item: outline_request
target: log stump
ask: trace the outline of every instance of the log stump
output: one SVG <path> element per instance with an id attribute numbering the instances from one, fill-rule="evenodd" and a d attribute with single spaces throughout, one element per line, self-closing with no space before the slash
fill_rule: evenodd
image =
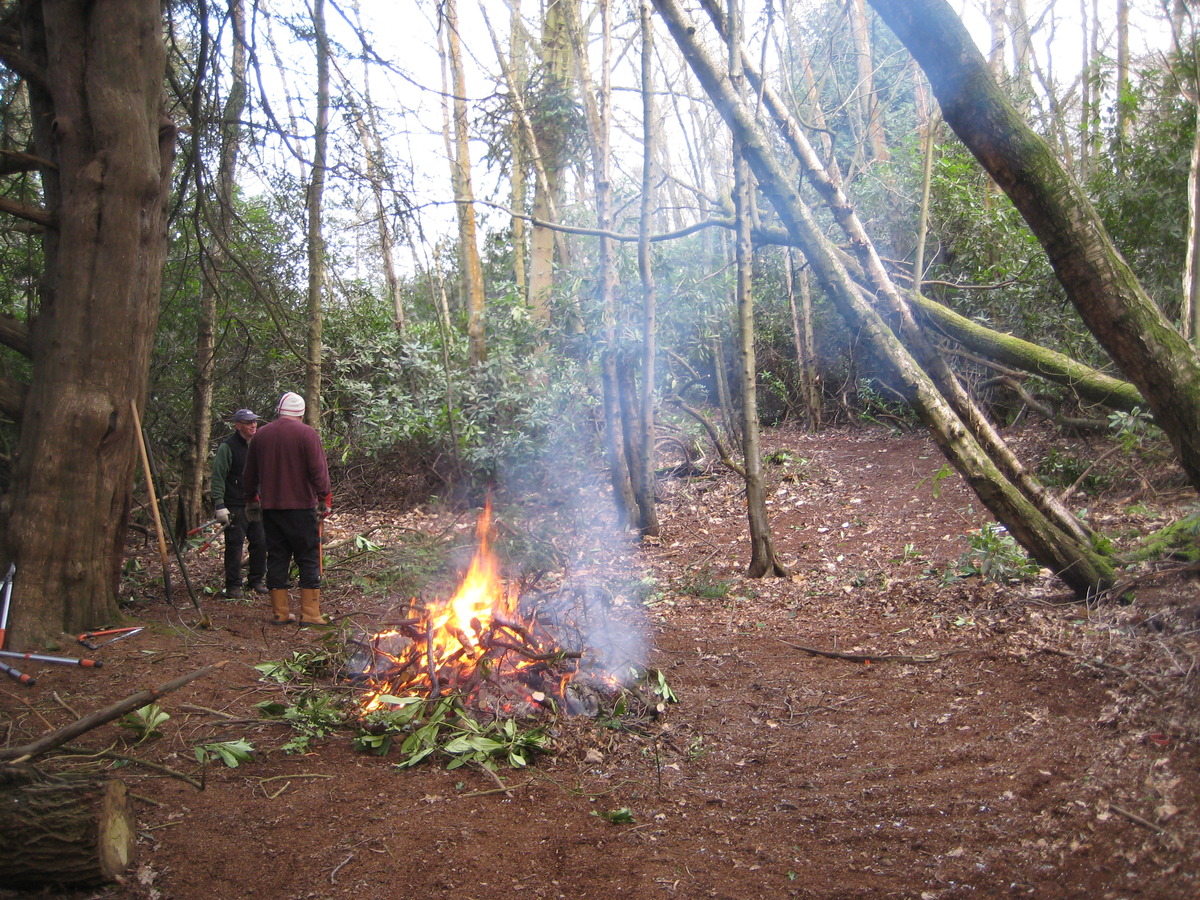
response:
<path id="1" fill-rule="evenodd" d="M 124 783 L 117 779 L 78 777 L 44 777 L 28 769 L 0 769 L 0 885 L 15 887 L 35 887 L 47 885 L 92 885 L 114 881 L 122 875 L 133 861 L 136 842 L 136 824 Z"/>

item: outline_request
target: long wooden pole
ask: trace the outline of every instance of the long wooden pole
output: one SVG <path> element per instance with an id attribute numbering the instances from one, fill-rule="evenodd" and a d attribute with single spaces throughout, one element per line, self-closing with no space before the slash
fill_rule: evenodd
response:
<path id="1" fill-rule="evenodd" d="M 150 499 L 150 504 L 153 515 L 162 565 L 164 587 L 168 604 L 173 602 L 169 571 L 169 557 L 153 479 L 151 471 L 139 413 L 135 401 L 131 401 L 131 406 L 139 450 Z"/>

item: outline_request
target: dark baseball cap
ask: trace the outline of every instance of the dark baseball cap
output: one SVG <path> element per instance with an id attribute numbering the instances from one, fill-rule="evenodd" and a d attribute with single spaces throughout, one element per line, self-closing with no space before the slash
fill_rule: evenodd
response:
<path id="1" fill-rule="evenodd" d="M 238 410 L 233 417 L 234 423 L 245 423 L 258 422 L 260 418 L 254 412 L 249 409 L 244 408 Z"/>

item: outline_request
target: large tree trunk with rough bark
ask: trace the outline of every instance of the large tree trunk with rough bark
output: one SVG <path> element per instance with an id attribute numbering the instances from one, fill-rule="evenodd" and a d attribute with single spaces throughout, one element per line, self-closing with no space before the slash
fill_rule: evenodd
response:
<path id="1" fill-rule="evenodd" d="M 1200 356 L 1149 297 L 1110 240 L 1101 221 L 1081 189 L 1044 142 L 1015 111 L 995 81 L 961 21 L 944 0 L 871 0 L 873 6 L 922 66 L 941 105 L 945 120 L 1010 198 L 1042 244 L 1059 280 L 1084 322 L 1146 400 L 1158 424 L 1170 438 L 1192 485 L 1200 489 Z"/>
<path id="2" fill-rule="evenodd" d="M 46 207 L 54 222 L 44 235 L 45 275 L 39 287 L 39 306 L 31 330 L 32 373 L 15 463 L 4 550 L 18 568 L 9 623 L 9 644 L 25 650 L 47 644 L 65 631 L 81 632 L 118 616 L 116 597 L 137 456 L 131 402 L 144 403 L 166 249 L 165 206 L 176 131 L 162 116 L 162 83 L 166 65 L 159 0 L 112 0 L 91 4 L 47 0 L 25 4 L 20 14 L 21 47 L 4 61 L 28 79 L 36 155 L 46 161 L 41 171 Z"/>

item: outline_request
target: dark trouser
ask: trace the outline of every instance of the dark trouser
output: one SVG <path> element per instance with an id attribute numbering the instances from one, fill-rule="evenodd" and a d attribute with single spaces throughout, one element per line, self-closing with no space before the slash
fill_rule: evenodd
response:
<path id="1" fill-rule="evenodd" d="M 267 569 L 267 551 L 263 523 L 247 521 L 245 506 L 229 507 L 230 521 L 224 532 L 225 587 L 229 589 L 242 587 L 241 561 L 244 542 L 249 539 L 249 561 L 248 584 L 252 587 L 262 582 Z"/>
<path id="2" fill-rule="evenodd" d="M 289 587 L 289 571 L 291 560 L 295 559 L 299 574 L 300 588 L 319 589 L 321 585 L 319 520 L 316 509 L 263 509 L 263 520 L 267 552 L 267 588 L 272 589 L 285 589 Z"/>

